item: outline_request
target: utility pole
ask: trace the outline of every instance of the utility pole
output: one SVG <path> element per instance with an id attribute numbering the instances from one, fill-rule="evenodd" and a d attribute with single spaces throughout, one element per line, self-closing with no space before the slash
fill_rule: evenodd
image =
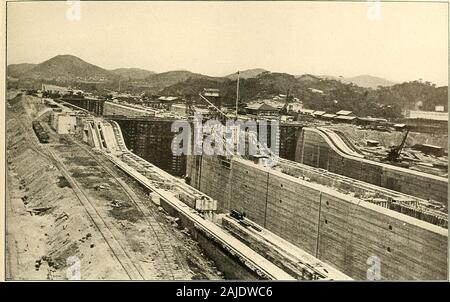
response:
<path id="1" fill-rule="evenodd" d="M 238 110 L 239 94 L 239 71 L 237 71 L 237 83 L 236 98 L 236 110 L 235 115 L 236 113 L 236 120 L 238 117 Z"/>

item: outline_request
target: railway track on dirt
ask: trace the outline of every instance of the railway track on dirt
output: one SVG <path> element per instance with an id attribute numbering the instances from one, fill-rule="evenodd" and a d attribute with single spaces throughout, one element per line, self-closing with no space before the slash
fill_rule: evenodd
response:
<path id="1" fill-rule="evenodd" d="M 169 233 L 175 236 L 174 231 L 169 228 L 164 228 L 160 222 L 154 217 L 159 214 L 156 209 L 150 209 L 144 205 L 140 199 L 117 174 L 108 167 L 105 160 L 101 159 L 86 146 L 72 138 L 71 141 L 84 150 L 117 182 L 124 192 L 142 215 L 155 236 L 165 261 L 164 269 L 159 272 L 164 274 L 164 280 L 177 279 L 177 275 L 172 267 L 170 258 L 176 258 L 181 266 L 186 270 L 187 264 L 182 260 L 178 250 L 171 243 L 161 239 Z M 129 255 L 121 245 L 96 209 L 88 197 L 66 170 L 61 172 L 64 176 L 71 184 L 77 197 L 85 209 L 89 217 L 101 234 L 112 253 L 127 274 L 131 279 L 144 280 L 144 274 L 131 259 Z M 19 124 L 26 140 L 30 143 L 30 148 L 36 153 L 54 163 L 59 161 L 49 146 L 40 143 L 37 138 L 27 128 L 31 129 L 31 120 L 29 120 L 30 127 L 27 127 L 26 123 L 13 114 L 14 117 Z M 65 169 L 63 162 L 56 164 L 60 170 Z M 48 152 L 42 152 L 43 148 Z M 154 218 L 150 220 L 149 216 Z M 89 211 L 86 207 L 90 207 Z"/>
<path id="2" fill-rule="evenodd" d="M 30 148 L 35 152 L 45 158 L 49 160 L 51 160 L 50 156 L 41 151 L 41 145 L 35 135 L 31 135 L 29 130 L 27 129 L 31 129 L 31 120 L 29 127 L 17 116 L 17 114 L 10 112 L 8 112 L 9 115 L 10 113 L 13 117 L 18 123 L 25 137 L 25 140 L 30 143 Z"/>
<path id="3" fill-rule="evenodd" d="M 42 146 L 48 153 L 52 157 L 54 162 L 63 176 L 66 178 L 81 204 L 84 208 L 91 220 L 99 231 L 115 257 L 119 262 L 124 270 L 131 280 L 145 280 L 141 269 L 134 262 L 124 247 L 120 243 L 115 234 L 114 228 L 110 226 L 103 218 L 98 211 L 95 206 L 85 192 L 81 189 L 76 180 L 75 181 L 59 158 L 54 153 L 48 146 Z"/>
<path id="4" fill-rule="evenodd" d="M 34 135 L 30 135 L 31 124 L 27 127 L 26 123 L 19 118 L 16 113 L 11 113 L 21 129 L 31 149 L 39 155 L 48 160 L 57 166 L 62 175 L 66 178 L 79 201 L 85 210 L 88 216 L 99 232 L 113 255 L 131 280 L 145 280 L 140 270 L 135 265 L 128 254 L 120 244 L 112 232 L 87 196 L 65 168 L 63 163 L 58 159 L 49 147 L 39 143 Z"/>
<path id="5" fill-rule="evenodd" d="M 165 265 L 167 270 L 170 274 L 169 278 L 173 279 L 177 279 L 176 268 L 173 268 L 171 264 L 174 262 L 170 259 L 176 259 L 181 266 L 182 266 L 183 270 L 189 270 L 188 266 L 182 258 L 178 250 L 170 241 L 170 239 L 164 240 L 163 238 L 167 237 L 168 234 L 176 238 L 176 235 L 172 228 L 164 226 L 157 218 L 160 215 L 157 210 L 150 206 L 146 206 L 133 190 L 129 187 L 127 183 L 118 176 L 116 172 L 111 169 L 108 165 L 110 161 L 102 158 L 96 154 L 86 146 L 75 140 L 72 141 L 84 150 L 112 177 L 113 177 L 136 208 L 142 215 L 147 224 L 154 234 L 164 258 L 165 258 Z"/>

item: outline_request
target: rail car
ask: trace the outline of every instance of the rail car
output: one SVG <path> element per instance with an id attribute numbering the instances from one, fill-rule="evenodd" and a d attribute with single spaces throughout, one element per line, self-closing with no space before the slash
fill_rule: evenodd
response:
<path id="1" fill-rule="evenodd" d="M 37 121 L 33 121 L 32 124 L 33 129 L 40 143 L 48 143 L 49 139 L 50 138 L 48 134 L 42 126 L 41 122 Z"/>
<path id="2" fill-rule="evenodd" d="M 245 216 L 245 214 L 239 212 L 239 211 L 232 209 L 230 211 L 230 216 L 240 221 L 241 220 L 243 220 Z"/>

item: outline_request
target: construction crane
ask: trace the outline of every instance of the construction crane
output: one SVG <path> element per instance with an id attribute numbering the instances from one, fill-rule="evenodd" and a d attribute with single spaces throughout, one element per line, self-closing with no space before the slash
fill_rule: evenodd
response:
<path id="1" fill-rule="evenodd" d="M 409 133 L 409 129 L 408 129 L 405 134 L 400 145 L 396 146 L 394 146 L 390 149 L 386 158 L 387 161 L 396 162 L 397 162 L 401 161 L 400 154 L 401 156 L 401 152 L 405 144 L 407 137 Z"/>
<path id="2" fill-rule="evenodd" d="M 288 111 L 289 102 L 291 99 L 290 92 L 290 88 L 288 88 L 287 92 L 284 106 L 281 108 L 280 113 L 286 115 L 287 115 L 289 110 Z"/>
<path id="3" fill-rule="evenodd" d="M 220 103 L 218 108 L 213 102 L 212 102 L 206 98 L 206 94 L 208 93 L 201 93 L 199 95 L 203 101 L 204 100 L 207 104 L 208 103 L 210 111 L 211 118 L 216 118 L 220 120 L 225 121 L 226 117 L 226 114 L 221 110 L 221 106 Z M 204 89 L 204 92 L 206 90 L 208 89 Z"/>
<path id="4" fill-rule="evenodd" d="M 188 117 L 192 117 L 194 115 L 195 111 L 193 105 L 192 99 L 192 95 L 186 95 L 185 98 L 186 107 L 185 108 L 185 112 Z"/>

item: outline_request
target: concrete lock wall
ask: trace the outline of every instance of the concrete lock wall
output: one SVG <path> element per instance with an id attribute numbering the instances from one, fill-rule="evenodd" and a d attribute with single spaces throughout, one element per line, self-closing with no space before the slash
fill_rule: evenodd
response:
<path id="1" fill-rule="evenodd" d="M 368 270 L 373 264 L 370 260 L 376 257 L 380 260 L 381 279 L 390 280 L 416 279 L 437 280 L 447 279 L 447 230 L 405 215 L 351 197 L 321 185 L 315 184 L 256 165 L 249 161 L 239 160 L 232 160 L 229 167 L 222 163 L 223 159 L 216 157 L 202 156 L 200 160 L 194 161 L 194 157 L 188 157 L 188 168 L 198 171 L 201 165 L 201 175 L 195 185 L 202 191 L 219 201 L 219 208 L 223 211 L 234 209 L 246 213 L 247 217 L 355 279 L 366 279 Z"/>
<path id="2" fill-rule="evenodd" d="M 101 115 L 103 114 L 105 101 L 104 100 L 85 98 L 77 98 L 73 97 L 75 98 L 68 98 L 64 99 L 64 101 L 71 104 L 89 111 L 97 115 Z"/>
<path id="3" fill-rule="evenodd" d="M 229 208 L 229 204 L 228 204 L 231 187 L 231 180 L 230 167 L 227 167 L 227 162 L 218 158 L 215 160 L 204 160 L 204 156 L 188 156 L 188 165 L 191 179 L 191 185 L 205 193 L 212 198 L 222 202 L 218 202 L 218 212 L 226 212 Z"/>
<path id="4" fill-rule="evenodd" d="M 173 120 L 158 120 L 150 118 L 145 119 L 118 117 L 111 117 L 111 119 L 117 122 L 122 130 L 125 143 L 128 149 L 132 150 L 137 155 L 148 161 L 169 173 L 176 176 L 183 176 L 186 172 L 186 155 L 173 155 L 171 146 L 175 133 L 170 131 Z"/>
<path id="5" fill-rule="evenodd" d="M 368 262 L 369 257 L 378 257 L 380 262 L 381 275 L 383 279 L 421 279 L 426 280 L 445 279 L 447 275 L 447 230 L 417 220 L 372 204 L 358 204 L 327 193 L 322 193 L 317 257 L 333 264 L 337 267 L 346 267 L 345 273 L 365 279 L 369 266 Z"/>
<path id="6" fill-rule="evenodd" d="M 227 252 L 222 245 L 209 236 L 200 228 L 198 228 L 194 222 L 175 209 L 168 203 L 162 199 L 160 201 L 161 205 L 171 216 L 180 218 L 179 222 L 183 227 L 187 228 L 192 236 L 199 244 L 208 256 L 213 259 L 215 264 L 228 278 L 238 280 L 251 280 L 260 279 L 260 277 L 254 272 L 250 270 L 236 257 Z"/>
<path id="7" fill-rule="evenodd" d="M 295 161 L 306 164 L 311 166 L 325 169 L 331 172 L 360 180 L 376 185 L 421 198 L 435 200 L 447 206 L 448 195 L 447 190 L 448 184 L 448 180 L 444 178 L 424 173 L 390 165 L 346 155 L 338 151 L 327 138 L 316 129 L 304 128 L 298 142 Z"/>
<path id="8" fill-rule="evenodd" d="M 103 111 L 103 115 L 108 116 L 114 116 L 114 115 L 130 117 L 139 117 L 150 116 L 154 115 L 154 111 L 152 110 L 148 110 L 148 111 L 141 109 L 135 108 L 125 105 L 115 103 L 111 102 L 105 102 L 104 104 Z"/>

